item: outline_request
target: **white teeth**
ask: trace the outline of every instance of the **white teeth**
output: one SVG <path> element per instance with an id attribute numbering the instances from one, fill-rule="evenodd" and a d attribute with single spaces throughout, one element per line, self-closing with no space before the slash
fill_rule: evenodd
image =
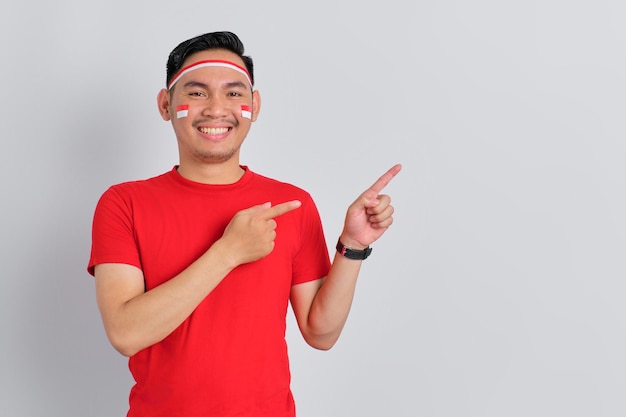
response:
<path id="1" fill-rule="evenodd" d="M 210 135 L 217 135 L 227 133 L 229 129 L 227 128 L 216 128 L 200 127 L 199 129 L 202 133 Z"/>

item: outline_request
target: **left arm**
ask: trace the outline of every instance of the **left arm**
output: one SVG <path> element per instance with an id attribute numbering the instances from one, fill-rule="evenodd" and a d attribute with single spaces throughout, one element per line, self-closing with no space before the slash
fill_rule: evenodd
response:
<path id="1" fill-rule="evenodd" d="M 336 252 L 335 257 L 327 277 L 314 281 L 293 286 L 291 292 L 291 304 L 302 335 L 308 344 L 317 349 L 328 350 L 336 343 L 347 319 L 351 306 L 362 261 L 349 259 Z M 365 249 L 378 239 L 393 222 L 391 200 L 389 196 L 379 194 L 401 169 L 401 165 L 395 165 L 375 182 L 370 188 L 363 193 L 349 206 L 340 240 L 347 247 L 357 250 Z"/>

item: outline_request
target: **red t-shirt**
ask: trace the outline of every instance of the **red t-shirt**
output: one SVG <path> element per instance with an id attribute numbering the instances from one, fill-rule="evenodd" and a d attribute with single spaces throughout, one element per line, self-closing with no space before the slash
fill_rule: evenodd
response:
<path id="1" fill-rule="evenodd" d="M 139 352 L 129 359 L 129 366 L 136 383 L 131 390 L 129 416 L 171 417 L 182 416 L 293 417 L 295 413 L 290 387 L 290 374 L 285 337 L 287 309 L 291 286 L 325 277 L 330 266 L 330 259 L 317 209 L 309 194 L 300 188 L 255 174 L 245 167 L 246 173 L 236 184 L 210 185 L 192 182 L 180 176 L 175 167 L 172 171 L 150 179 L 116 185 L 107 190 L 99 201 L 94 215 L 92 249 L 88 269 L 92 275 L 94 266 L 101 263 L 122 263 L 136 266 L 143 271 L 147 291 L 175 276 L 192 263 L 218 239 L 236 212 L 269 201 L 276 204 L 295 199 L 302 201 L 302 207 L 276 218 L 278 224 L 274 250 L 265 258 L 236 268 L 205 298 L 191 315 L 164 340 Z"/>

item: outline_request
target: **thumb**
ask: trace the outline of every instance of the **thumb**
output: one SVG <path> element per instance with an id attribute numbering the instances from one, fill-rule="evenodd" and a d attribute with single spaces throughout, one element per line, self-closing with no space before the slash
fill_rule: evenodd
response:
<path id="1" fill-rule="evenodd" d="M 372 192 L 369 190 L 362 194 L 352 203 L 351 208 L 358 210 L 365 208 L 371 208 L 377 206 L 379 203 L 376 193 Z"/>

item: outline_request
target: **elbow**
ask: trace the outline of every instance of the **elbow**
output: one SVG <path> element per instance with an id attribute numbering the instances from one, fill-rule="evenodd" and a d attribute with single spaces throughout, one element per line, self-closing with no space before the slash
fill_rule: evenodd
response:
<path id="1" fill-rule="evenodd" d="M 317 350 L 324 351 L 329 351 L 336 343 L 339 337 L 328 335 L 319 335 L 315 336 L 313 335 L 309 335 L 304 337 L 305 340 L 308 345 Z"/>
<path id="2" fill-rule="evenodd" d="M 133 349 L 133 348 L 129 346 L 125 346 L 117 344 L 112 344 L 115 349 L 122 355 L 129 358 L 134 355 L 140 350 L 137 349 Z"/>
<path id="3" fill-rule="evenodd" d="M 300 329 L 304 339 L 308 345 L 318 350 L 327 351 L 331 349 L 337 342 L 342 332 L 344 323 L 342 323 L 338 326 L 325 322 L 316 322 L 309 320 L 306 326 Z"/>
<path id="4" fill-rule="evenodd" d="M 137 353 L 142 349 L 132 342 L 131 338 L 118 333 L 112 332 L 107 332 L 107 336 L 112 346 L 116 350 L 122 355 L 126 357 L 131 357 Z"/>
<path id="5" fill-rule="evenodd" d="M 334 343 L 330 344 L 318 344 L 308 343 L 309 345 L 310 346 L 317 350 L 324 351 L 329 351 L 334 345 Z"/>

